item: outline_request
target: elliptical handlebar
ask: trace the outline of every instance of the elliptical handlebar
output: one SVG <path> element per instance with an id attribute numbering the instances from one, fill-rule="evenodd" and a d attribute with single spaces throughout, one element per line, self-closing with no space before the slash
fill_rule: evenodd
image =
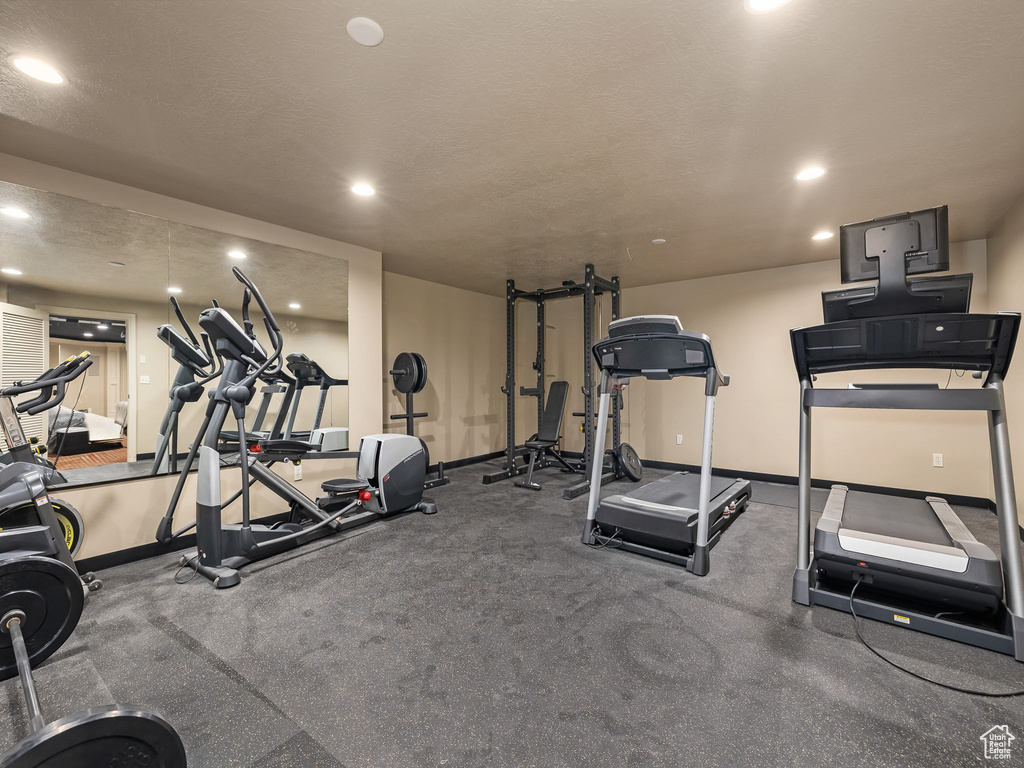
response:
<path id="1" fill-rule="evenodd" d="M 235 276 L 246 288 L 243 301 L 243 321 L 246 332 L 252 335 L 253 326 L 249 314 L 249 302 L 254 298 L 264 316 L 264 323 L 270 338 L 273 351 L 262 364 L 255 366 L 239 384 L 248 388 L 252 386 L 256 380 L 266 375 L 275 375 L 282 370 L 281 359 L 283 351 L 283 337 L 276 319 L 259 290 L 252 281 L 237 267 L 233 267 L 232 272 Z"/>
<path id="2" fill-rule="evenodd" d="M 199 343 L 194 333 L 185 318 L 175 297 L 171 296 L 170 301 L 173 307 L 176 317 L 192 343 L 194 347 L 199 348 Z M 208 359 L 212 359 L 212 356 L 208 356 Z"/>

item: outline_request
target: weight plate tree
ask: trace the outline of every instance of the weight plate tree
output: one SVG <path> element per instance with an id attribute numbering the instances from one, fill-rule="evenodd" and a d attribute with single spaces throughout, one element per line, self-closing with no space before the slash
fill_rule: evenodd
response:
<path id="1" fill-rule="evenodd" d="M 174 729 L 159 716 L 141 709 L 114 705 L 89 709 L 45 725 L 32 674 L 32 667 L 54 653 L 71 634 L 80 617 L 85 601 L 83 588 L 77 572 L 59 561 L 48 557 L 26 556 L 0 559 L 0 678 L 20 676 L 29 718 L 30 733 L 0 757 L 0 768 L 88 768 L 92 766 L 145 766 L 149 768 L 184 768 L 187 764 L 183 744 Z"/>
<path id="2" fill-rule="evenodd" d="M 390 420 L 404 420 L 406 424 L 406 435 L 415 436 L 415 418 L 426 418 L 429 414 L 425 412 L 416 412 L 414 406 L 414 394 L 421 392 L 427 384 L 427 362 L 421 354 L 414 352 L 403 352 L 397 356 L 390 371 L 395 390 L 405 395 L 405 413 L 391 415 Z M 451 480 L 444 475 L 444 462 L 438 462 L 436 477 L 428 478 L 425 483 L 425 488 L 433 488 L 449 484 Z M 424 450 L 428 451 L 426 443 L 423 443 Z M 429 467 L 429 451 L 427 457 L 428 469 Z"/>

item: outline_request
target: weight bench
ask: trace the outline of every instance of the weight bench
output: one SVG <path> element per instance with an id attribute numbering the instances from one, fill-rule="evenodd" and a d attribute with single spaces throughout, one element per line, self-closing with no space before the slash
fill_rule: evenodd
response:
<path id="1" fill-rule="evenodd" d="M 560 433 L 568 392 L 568 381 L 554 381 L 550 386 L 538 434 L 523 445 L 530 451 L 529 463 L 525 479 L 515 481 L 515 485 L 533 490 L 541 490 L 541 485 L 535 482 L 533 476 L 538 460 L 545 456 L 549 455 L 562 465 L 566 471 L 574 473 L 579 471 L 570 465 L 560 454 L 557 447 L 560 441 Z M 548 466 L 545 462 L 540 468 Z"/>

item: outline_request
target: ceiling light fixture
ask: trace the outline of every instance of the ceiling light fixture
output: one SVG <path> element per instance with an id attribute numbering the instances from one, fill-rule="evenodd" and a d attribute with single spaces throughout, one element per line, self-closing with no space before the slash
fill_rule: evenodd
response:
<path id="1" fill-rule="evenodd" d="M 297 302 L 292 302 L 288 305 L 290 309 L 295 310 L 301 309 L 301 304 Z"/>
<path id="2" fill-rule="evenodd" d="M 361 45 L 368 47 L 374 47 L 380 44 L 384 38 L 384 32 L 380 24 L 366 17 L 354 17 L 347 22 L 346 29 L 349 35 L 353 40 Z"/>
<path id="3" fill-rule="evenodd" d="M 829 231 L 822 231 L 813 235 L 812 239 L 818 241 L 830 239 L 834 236 L 834 233 Z"/>
<path id="4" fill-rule="evenodd" d="M 0 269 L 3 274 L 15 276 L 19 276 L 24 275 L 22 271 L 16 268 L 8 267 Z"/>
<path id="5" fill-rule="evenodd" d="M 243 260 L 247 258 L 247 254 L 243 251 L 237 249 L 229 251 L 227 255 L 231 258 L 238 260 Z"/>
<path id="6" fill-rule="evenodd" d="M 34 58 L 21 56 L 14 56 L 10 58 L 10 63 L 16 68 L 24 74 L 35 79 L 51 84 L 61 84 L 65 82 L 65 79 L 59 71 L 52 66 L 44 62 Z"/>
<path id="7" fill-rule="evenodd" d="M 358 183 L 351 186 L 351 191 L 355 194 L 361 196 L 373 196 L 375 193 L 375 189 L 367 183 Z"/>
<path id="8" fill-rule="evenodd" d="M 97 325 L 97 329 L 100 330 L 107 330 L 109 329 L 109 325 L 104 323 L 102 323 Z"/>
<path id="9" fill-rule="evenodd" d="M 801 170 L 796 174 L 795 179 L 801 181 L 806 181 L 816 179 L 821 177 L 826 174 L 826 169 L 818 166 L 811 166 Z"/>
<path id="10" fill-rule="evenodd" d="M 178 294 L 182 293 L 182 288 L 175 286 L 169 286 L 166 291 L 171 294 Z"/>
<path id="11" fill-rule="evenodd" d="M 744 7 L 749 13 L 756 14 L 764 14 L 775 10 L 791 2 L 791 0 L 744 0 Z"/>
<path id="12" fill-rule="evenodd" d="M 12 218 L 21 219 L 27 219 L 31 218 L 29 213 L 20 208 L 14 207 L 5 207 L 0 209 L 0 213 Z"/>
<path id="13" fill-rule="evenodd" d="M 667 243 L 666 242 L 666 240 L 662 238 L 654 238 L 656 239 L 652 239 L 651 243 L 655 245 L 659 245 Z"/>
<path id="14" fill-rule="evenodd" d="M 125 267 L 125 263 L 117 261 L 110 261 L 109 260 L 108 265 L 113 267 L 120 268 Z"/>

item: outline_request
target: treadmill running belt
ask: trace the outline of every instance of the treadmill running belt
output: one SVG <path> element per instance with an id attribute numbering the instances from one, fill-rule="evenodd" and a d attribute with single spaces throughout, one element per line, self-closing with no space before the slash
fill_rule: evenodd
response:
<path id="1" fill-rule="evenodd" d="M 929 504 L 924 500 L 854 491 L 850 491 L 847 495 L 841 526 L 845 529 L 943 546 L 953 546 L 953 542 Z"/>
<path id="2" fill-rule="evenodd" d="M 697 510 L 699 503 L 700 474 L 694 473 L 677 472 L 652 482 L 632 492 L 625 494 L 625 498 L 641 499 L 645 501 L 693 510 Z M 734 484 L 735 480 L 712 475 L 710 496 L 712 500 Z"/>

